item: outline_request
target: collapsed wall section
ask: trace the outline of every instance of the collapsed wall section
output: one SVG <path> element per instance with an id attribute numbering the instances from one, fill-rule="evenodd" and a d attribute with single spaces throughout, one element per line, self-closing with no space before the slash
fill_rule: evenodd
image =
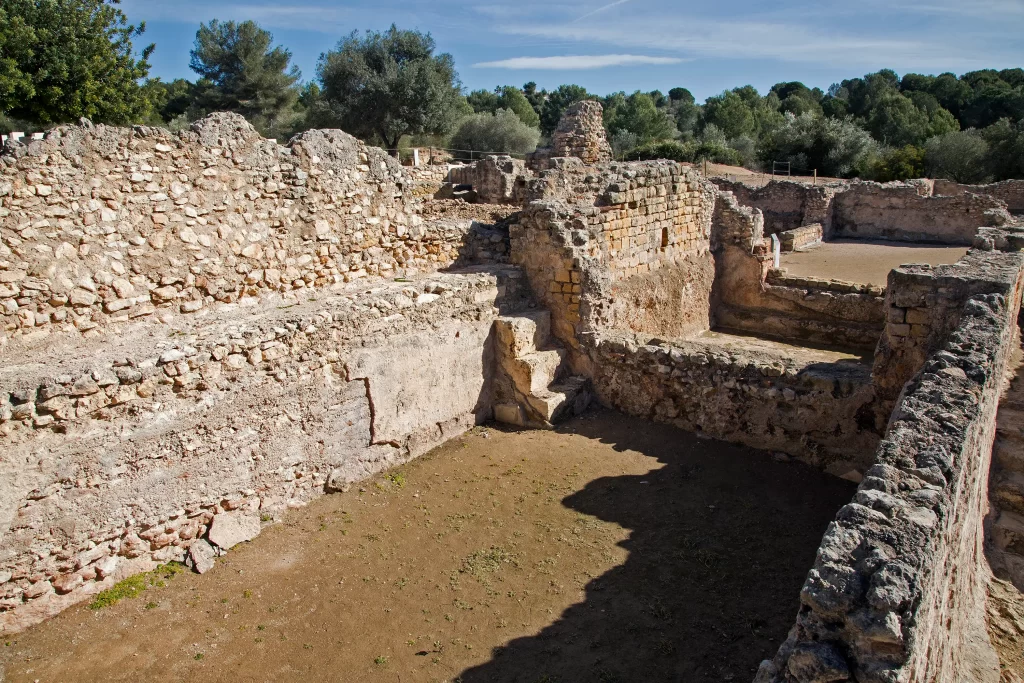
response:
<path id="1" fill-rule="evenodd" d="M 163 129 L 81 125 L 55 128 L 42 140 L 7 149 L 0 159 L 0 314 L 4 339 L 49 329 L 86 331 L 112 323 L 143 319 L 162 311 L 194 313 L 215 305 L 268 294 L 289 294 L 373 275 L 398 275 L 435 270 L 456 261 L 465 235 L 446 226 L 423 221 L 403 168 L 383 151 L 367 146 L 339 130 L 313 130 L 297 136 L 286 148 L 261 137 L 240 115 L 215 113 L 176 136 Z"/>
<path id="2" fill-rule="evenodd" d="M 982 521 L 988 506 L 988 477 L 1000 390 L 1016 338 L 1024 262 L 1024 255 L 1017 251 L 1005 254 L 988 254 L 993 268 L 986 270 L 984 258 L 972 262 L 976 278 L 1002 284 L 1001 292 L 952 294 L 959 304 L 945 338 L 938 340 L 903 391 L 876 459 L 852 502 L 840 511 L 826 533 L 801 594 L 801 605 L 794 628 L 773 660 L 763 662 L 756 679 L 759 683 L 857 680 L 865 683 L 901 681 L 998 680 L 998 663 L 993 664 L 984 629 L 987 578 Z M 936 295 L 943 296 L 947 279 L 937 274 L 929 280 Z M 890 290 L 900 288 L 900 282 L 890 281 Z"/>

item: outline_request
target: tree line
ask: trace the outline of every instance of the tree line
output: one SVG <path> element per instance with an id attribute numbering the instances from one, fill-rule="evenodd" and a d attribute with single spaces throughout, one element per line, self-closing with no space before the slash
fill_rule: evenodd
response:
<path id="1" fill-rule="evenodd" d="M 596 95 L 577 85 L 563 85 L 548 92 L 533 83 L 465 93 L 450 53 L 439 53 L 431 35 L 397 29 L 351 33 L 319 58 L 314 79 L 303 81 L 290 52 L 255 22 L 212 21 L 199 27 L 190 57 L 195 80 L 148 78 L 153 44 L 137 50 L 133 43 L 144 35 L 145 24 L 131 25 L 115 0 L 6 0 L 0 8 L 0 130 L 36 130 L 84 116 L 101 123 L 162 125 L 179 130 L 212 111 L 238 111 L 266 136 L 284 139 L 312 127 L 336 127 L 393 151 L 410 144 L 489 152 L 526 153 L 550 137 L 566 107 L 585 98 L 602 102 L 607 133 L 618 158 L 666 158 L 768 168 L 776 161 L 789 162 L 796 172 L 887 181 L 929 176 L 974 183 L 1024 177 L 1024 70 L 1018 68 L 932 76 L 881 71 L 835 84 L 825 91 L 796 82 L 777 83 L 764 96 L 749 84 L 697 102 L 688 89 Z"/>

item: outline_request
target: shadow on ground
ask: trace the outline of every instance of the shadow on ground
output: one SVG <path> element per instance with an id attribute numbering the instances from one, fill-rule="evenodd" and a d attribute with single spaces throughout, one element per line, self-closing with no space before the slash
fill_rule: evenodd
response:
<path id="1" fill-rule="evenodd" d="M 557 620 L 533 637 L 517 638 L 494 650 L 490 662 L 466 670 L 454 680 L 464 683 L 511 681 L 527 683 L 585 681 L 750 681 L 761 659 L 772 656 L 796 617 L 799 590 L 814 558 L 821 536 L 837 510 L 850 499 L 856 486 L 795 462 L 779 462 L 766 453 L 697 438 L 672 428 L 629 420 L 603 421 L 600 412 L 572 422 L 568 430 L 612 445 L 617 451 L 634 450 L 656 458 L 664 467 L 643 475 L 599 478 L 563 500 L 566 507 L 633 530 L 623 547 L 630 553 L 624 564 L 587 583 L 586 600 L 565 610 Z"/>

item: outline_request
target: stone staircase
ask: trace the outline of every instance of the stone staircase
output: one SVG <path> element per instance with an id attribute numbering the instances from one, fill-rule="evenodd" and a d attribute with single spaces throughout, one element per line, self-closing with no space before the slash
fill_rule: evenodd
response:
<path id="1" fill-rule="evenodd" d="M 1024 368 L 1021 364 L 1022 354 L 1019 348 L 1011 365 L 1014 373 L 1001 399 L 997 416 L 997 433 L 993 449 L 993 459 L 990 475 L 989 494 L 991 509 L 986 522 L 986 548 L 989 561 L 996 576 L 1013 582 L 1019 590 L 1024 590 Z"/>
<path id="2" fill-rule="evenodd" d="M 519 315 L 500 317 L 496 321 L 497 358 L 503 381 L 496 392 L 495 417 L 497 421 L 522 427 L 548 428 L 585 410 L 591 399 L 589 380 L 581 376 L 569 376 L 566 361 L 567 351 L 552 341 L 551 334 L 550 313 L 546 310 Z"/>

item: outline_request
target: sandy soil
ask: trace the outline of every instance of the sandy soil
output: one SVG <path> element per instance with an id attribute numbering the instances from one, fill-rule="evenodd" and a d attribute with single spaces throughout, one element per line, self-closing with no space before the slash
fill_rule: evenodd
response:
<path id="1" fill-rule="evenodd" d="M 782 457 L 711 441 L 602 410 L 579 417 L 555 432 L 508 432 L 482 427 L 363 487 L 317 500 L 224 557 L 205 575 L 182 574 L 133 598 L 95 612 L 82 605 L 5 642 L 0 657 L 6 681 L 448 681 L 749 681 L 761 659 L 772 655 L 794 621 L 801 586 L 827 524 L 852 495 L 855 486 Z"/>
<path id="2" fill-rule="evenodd" d="M 780 264 L 790 275 L 834 279 L 849 282 L 885 286 L 889 272 L 900 265 L 914 263 L 925 263 L 935 265 L 954 263 L 967 252 L 967 247 L 961 247 L 887 241 L 865 241 L 838 240 L 824 243 L 806 251 L 781 254 Z"/>

